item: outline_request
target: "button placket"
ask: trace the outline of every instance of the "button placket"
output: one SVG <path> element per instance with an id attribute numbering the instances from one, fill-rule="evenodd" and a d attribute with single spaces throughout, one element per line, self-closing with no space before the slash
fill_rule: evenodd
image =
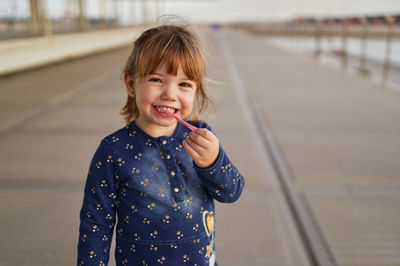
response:
<path id="1" fill-rule="evenodd" d="M 164 161 L 170 182 L 171 194 L 172 192 L 173 197 L 176 202 L 181 202 L 184 200 L 184 196 L 181 188 L 182 186 L 181 181 L 178 174 L 176 166 L 176 163 L 173 157 L 172 148 L 169 141 L 167 139 L 163 138 L 159 140 L 162 151 L 164 155 Z"/>

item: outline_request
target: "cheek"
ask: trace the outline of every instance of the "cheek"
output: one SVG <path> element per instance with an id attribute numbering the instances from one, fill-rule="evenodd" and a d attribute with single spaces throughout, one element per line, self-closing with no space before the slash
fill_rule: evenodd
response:
<path id="1" fill-rule="evenodd" d="M 181 97 L 181 102 L 182 104 L 185 108 L 187 110 L 190 112 L 192 110 L 194 102 L 194 95 L 195 97 L 194 93 L 188 93 L 182 96 L 184 97 Z"/>
<path id="2" fill-rule="evenodd" d="M 136 96 L 136 103 L 138 106 L 139 107 L 144 108 L 149 105 L 151 105 L 156 97 L 152 91 L 151 89 L 146 89 L 139 91 Z"/>

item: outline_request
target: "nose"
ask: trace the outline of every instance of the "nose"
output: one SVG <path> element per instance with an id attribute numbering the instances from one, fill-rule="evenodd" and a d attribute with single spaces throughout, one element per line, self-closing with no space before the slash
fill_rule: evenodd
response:
<path id="1" fill-rule="evenodd" d="M 162 90 L 161 98 L 162 100 L 175 101 L 177 96 L 177 89 L 175 85 L 171 83 L 166 83 L 163 87 L 163 92 Z"/>

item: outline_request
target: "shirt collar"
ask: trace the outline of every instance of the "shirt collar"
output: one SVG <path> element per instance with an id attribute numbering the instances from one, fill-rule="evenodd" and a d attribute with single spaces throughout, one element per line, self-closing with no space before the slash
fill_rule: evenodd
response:
<path id="1" fill-rule="evenodd" d="M 133 130 L 134 130 L 140 135 L 146 139 L 150 139 L 151 141 L 158 142 L 162 139 L 177 139 L 177 137 L 180 133 L 182 130 L 183 125 L 180 125 L 182 124 L 178 122 L 174 132 L 171 136 L 166 136 L 154 137 L 148 134 L 138 126 L 137 125 L 135 122 L 135 120 L 133 120 L 129 125 L 130 129 Z"/>

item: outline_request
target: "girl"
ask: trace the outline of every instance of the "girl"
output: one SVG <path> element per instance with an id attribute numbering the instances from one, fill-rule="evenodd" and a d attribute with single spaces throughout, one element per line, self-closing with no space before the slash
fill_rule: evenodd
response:
<path id="1" fill-rule="evenodd" d="M 93 157 L 88 174 L 83 204 L 80 215 L 80 234 L 78 248 L 78 265 L 107 265 L 114 226 L 117 218 L 115 257 L 117 265 L 216 265 L 214 249 L 215 230 L 214 225 L 214 199 L 223 202 L 233 202 L 239 198 L 244 185 L 243 178 L 224 152 L 217 138 L 206 123 L 196 119 L 209 100 L 204 87 L 205 63 L 196 37 L 184 26 L 165 25 L 146 30 L 136 41 L 124 71 L 124 79 L 128 95 L 127 101 L 121 112 L 125 117 L 127 125 L 103 139 Z M 168 114 L 170 112 L 183 119 L 188 118 L 192 113 L 194 118 L 189 123 L 197 127 L 193 132 Z M 197 110 L 192 110 L 195 104 Z"/>

